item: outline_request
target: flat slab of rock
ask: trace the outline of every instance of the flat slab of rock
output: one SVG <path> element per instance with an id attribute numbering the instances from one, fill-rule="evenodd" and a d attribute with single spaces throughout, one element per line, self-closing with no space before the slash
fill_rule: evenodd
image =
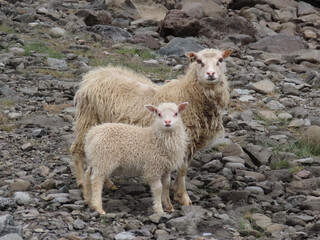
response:
<path id="1" fill-rule="evenodd" d="M 199 43 L 197 39 L 193 38 L 184 38 L 176 37 L 178 38 L 173 38 L 166 46 L 159 49 L 159 53 L 162 55 L 173 56 L 184 56 L 184 54 L 190 51 L 194 51 L 197 52 L 205 48 Z"/>
<path id="2" fill-rule="evenodd" d="M 252 89 L 253 89 L 258 92 L 263 94 L 267 94 L 273 92 L 275 89 L 275 84 L 269 80 L 264 80 L 251 84 Z"/>
<path id="3" fill-rule="evenodd" d="M 270 36 L 266 37 L 251 45 L 250 48 L 254 49 L 255 50 L 260 50 L 275 53 L 289 54 L 299 50 L 307 48 L 306 47 L 306 46 L 301 38 L 284 34 L 276 34 L 278 35 Z"/>

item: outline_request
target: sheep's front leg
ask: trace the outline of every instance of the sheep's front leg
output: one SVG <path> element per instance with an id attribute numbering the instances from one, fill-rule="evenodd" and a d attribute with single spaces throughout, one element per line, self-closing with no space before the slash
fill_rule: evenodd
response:
<path id="1" fill-rule="evenodd" d="M 150 183 L 151 192 L 152 192 L 154 203 L 153 208 L 155 213 L 163 213 L 163 210 L 161 200 L 163 185 L 162 187 L 161 179 L 159 179 L 155 181 Z"/>
<path id="2" fill-rule="evenodd" d="M 92 207 L 92 208 L 101 214 L 106 214 L 102 207 L 102 192 L 103 186 L 104 176 L 96 175 L 93 173 L 91 177 L 92 195 L 91 203 Z"/>
<path id="3" fill-rule="evenodd" d="M 84 198 L 88 205 L 91 206 L 92 194 L 91 176 L 91 168 L 88 168 L 86 172 L 85 171 L 84 181 L 83 192 Z"/>
<path id="4" fill-rule="evenodd" d="M 169 192 L 170 186 L 171 177 L 169 172 L 168 172 L 163 175 L 161 180 L 163 188 L 162 195 L 162 203 L 165 209 L 165 211 L 170 212 L 172 212 L 174 210 L 170 200 Z"/>
<path id="5" fill-rule="evenodd" d="M 173 185 L 174 196 L 174 200 L 178 202 L 183 205 L 191 205 L 192 203 L 187 193 L 185 183 L 185 177 L 186 177 L 189 164 L 189 159 L 190 161 L 191 157 L 190 155 L 189 157 L 185 159 L 184 165 L 180 168 L 178 169 L 177 173 L 177 177 Z"/>

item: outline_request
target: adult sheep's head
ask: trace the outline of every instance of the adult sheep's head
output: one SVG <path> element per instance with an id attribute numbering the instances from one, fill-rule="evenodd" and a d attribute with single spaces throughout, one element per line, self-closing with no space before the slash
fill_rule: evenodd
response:
<path id="1" fill-rule="evenodd" d="M 197 75 L 197 79 L 203 84 L 210 85 L 214 85 L 220 83 L 222 80 L 221 76 L 224 75 L 225 70 L 225 66 L 224 59 L 230 56 L 232 50 L 227 50 L 223 51 L 212 49 L 206 49 L 196 53 L 194 52 L 188 52 L 185 54 L 189 59 L 189 61 L 195 64 L 195 70 Z"/>

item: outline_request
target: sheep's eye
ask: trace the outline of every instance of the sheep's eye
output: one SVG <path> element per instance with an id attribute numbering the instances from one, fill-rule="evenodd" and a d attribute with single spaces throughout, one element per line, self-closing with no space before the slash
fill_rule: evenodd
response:
<path id="1" fill-rule="evenodd" d="M 162 117 L 161 113 L 158 113 L 158 116 L 161 117 Z"/>
<path id="2" fill-rule="evenodd" d="M 197 63 L 198 63 L 202 66 L 204 66 L 203 62 L 199 59 L 197 59 Z"/>
<path id="3" fill-rule="evenodd" d="M 219 58 L 219 60 L 218 60 L 220 63 L 223 62 L 223 58 Z"/>
<path id="4" fill-rule="evenodd" d="M 178 116 L 178 112 L 175 112 L 174 115 L 176 118 Z"/>

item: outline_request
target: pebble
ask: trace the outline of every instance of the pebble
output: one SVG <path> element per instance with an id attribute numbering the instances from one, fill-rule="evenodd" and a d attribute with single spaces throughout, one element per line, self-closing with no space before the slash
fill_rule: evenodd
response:
<path id="1" fill-rule="evenodd" d="M 73 227 L 77 230 L 81 230 L 85 228 L 86 227 L 86 223 L 83 221 L 79 219 L 76 219 L 73 223 Z"/>
<path id="2" fill-rule="evenodd" d="M 25 191 L 29 190 L 31 184 L 29 184 L 31 183 L 22 179 L 15 179 L 10 185 L 11 189 L 14 191 Z"/>
<path id="3" fill-rule="evenodd" d="M 129 232 L 120 232 L 122 233 L 117 233 L 119 234 L 115 235 L 114 239 L 117 240 L 132 240 L 136 238 L 136 237 L 133 233 Z"/>
<path id="4" fill-rule="evenodd" d="M 28 193 L 24 192 L 15 192 L 14 195 L 14 200 L 15 200 L 17 204 L 22 205 L 29 205 L 27 204 L 31 203 L 32 199 Z"/>
<path id="5" fill-rule="evenodd" d="M 264 190 L 262 188 L 254 186 L 249 186 L 243 189 L 246 191 L 248 191 L 253 194 L 262 195 L 264 194 Z"/>

